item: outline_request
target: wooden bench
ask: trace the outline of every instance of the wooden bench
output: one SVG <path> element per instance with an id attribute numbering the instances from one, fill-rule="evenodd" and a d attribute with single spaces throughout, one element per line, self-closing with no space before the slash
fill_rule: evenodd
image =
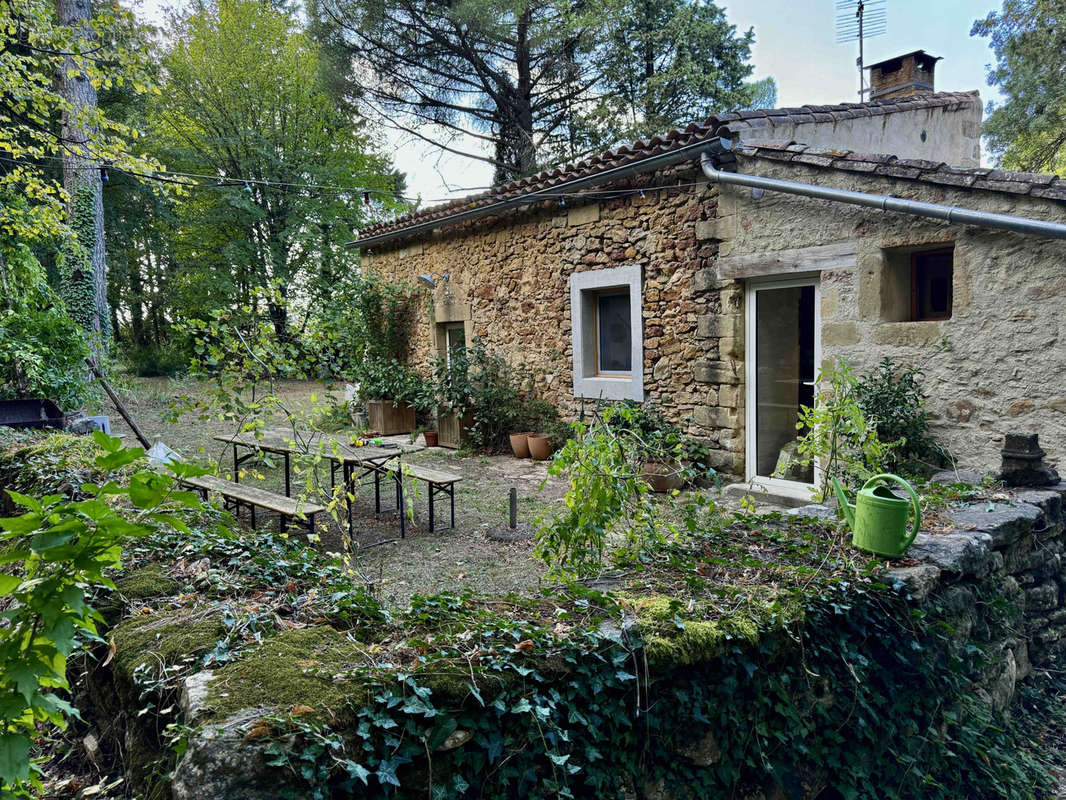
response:
<path id="1" fill-rule="evenodd" d="M 288 520 L 303 515 L 306 519 L 306 525 L 310 534 L 315 534 L 315 516 L 327 510 L 324 506 L 301 501 L 265 490 L 208 475 L 191 478 L 183 478 L 182 482 L 199 492 L 205 501 L 209 492 L 214 492 L 224 497 L 224 505 L 227 510 L 232 508 L 239 514 L 242 504 L 250 509 L 252 527 L 255 528 L 255 513 L 257 507 L 277 513 L 280 519 L 279 526 L 281 532 L 285 532 Z"/>
<path id="2" fill-rule="evenodd" d="M 375 471 L 375 494 L 376 512 L 381 513 L 379 481 L 382 475 L 386 473 L 392 474 L 396 483 L 396 507 L 402 516 L 402 479 L 400 473 L 425 482 L 429 488 L 429 532 L 435 531 L 434 502 L 437 495 L 447 495 L 450 501 L 450 529 L 455 529 L 455 484 L 463 479 L 460 475 L 417 465 L 388 462 Z"/>

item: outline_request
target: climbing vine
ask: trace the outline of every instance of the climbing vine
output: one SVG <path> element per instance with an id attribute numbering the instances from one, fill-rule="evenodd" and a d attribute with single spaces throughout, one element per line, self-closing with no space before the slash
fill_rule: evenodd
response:
<path id="1" fill-rule="evenodd" d="M 70 205 L 70 224 L 71 234 L 65 240 L 60 254 L 59 265 L 62 293 L 68 313 L 86 332 L 93 333 L 96 319 L 91 251 L 95 237 L 95 195 L 92 185 L 80 185 L 74 191 Z M 103 330 L 109 323 L 105 314 L 100 323 Z"/>

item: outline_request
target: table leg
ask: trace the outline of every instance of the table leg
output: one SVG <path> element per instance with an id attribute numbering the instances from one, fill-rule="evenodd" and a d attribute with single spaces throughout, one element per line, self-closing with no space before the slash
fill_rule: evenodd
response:
<path id="1" fill-rule="evenodd" d="M 239 484 L 239 464 L 237 444 L 233 442 L 233 454 L 234 476 L 234 482 Z"/>
<path id="2" fill-rule="evenodd" d="M 454 504 L 455 484 L 451 482 L 449 489 L 450 502 L 451 512 L 451 529 L 454 530 L 455 528 L 455 508 Z"/>
<path id="3" fill-rule="evenodd" d="M 400 515 L 401 539 L 405 538 L 405 510 L 403 502 L 403 478 L 402 469 L 398 469 L 396 474 L 397 492 L 397 508 Z"/>
<path id="4" fill-rule="evenodd" d="M 431 534 L 434 530 L 434 485 L 429 482 L 429 530 Z"/>
<path id="5" fill-rule="evenodd" d="M 354 468 L 345 462 L 342 467 L 342 477 L 344 484 L 348 516 L 348 541 L 350 545 L 354 537 L 353 502 L 352 498 L 353 492 L 352 482 L 353 480 Z"/>
<path id="6" fill-rule="evenodd" d="M 284 460 L 285 478 L 285 497 L 291 497 L 290 474 L 290 455 L 286 451 L 283 455 Z"/>

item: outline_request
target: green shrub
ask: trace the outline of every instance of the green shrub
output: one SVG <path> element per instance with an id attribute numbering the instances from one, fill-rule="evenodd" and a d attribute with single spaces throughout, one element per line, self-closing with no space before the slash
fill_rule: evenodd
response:
<path id="1" fill-rule="evenodd" d="M 146 345 L 126 345 L 120 350 L 119 359 L 128 372 L 139 377 L 173 377 L 185 374 L 189 370 L 190 360 L 188 352 L 176 342 L 168 342 L 161 345 L 152 344 Z"/>
<path id="2" fill-rule="evenodd" d="M 0 549 L 5 570 L 0 576 L 0 595 L 9 598 L 0 632 L 0 796 L 29 798 L 31 789 L 41 789 L 40 772 L 30 758 L 31 739 L 39 735 L 39 726 L 65 727 L 68 719 L 78 713 L 62 695 L 69 687 L 66 671 L 67 658 L 91 642 L 101 642 L 96 626 L 102 615 L 90 606 L 92 586 L 115 588 L 107 570 L 120 566 L 124 543 L 163 525 L 183 526 L 171 512 L 200 505 L 193 493 L 177 491 L 173 477 L 144 470 L 123 477 L 121 483 L 113 478 L 144 455 L 142 448 L 124 449 L 120 440 L 96 432 L 94 439 L 101 451 L 95 458 L 95 470 L 111 479 L 101 484 L 83 484 L 74 498 L 52 493 L 37 498 L 7 490 L 14 503 L 25 511 L 18 516 L 0 519 Z M 184 476 L 204 471 L 179 465 Z"/>
<path id="3" fill-rule="evenodd" d="M 885 460 L 885 466 L 892 471 L 915 477 L 922 476 L 946 462 L 946 452 L 931 437 L 925 405 L 925 397 L 920 384 L 922 373 L 914 367 L 896 364 L 891 358 L 885 358 L 873 372 L 860 379 L 855 388 L 855 399 L 880 440 L 892 446 Z"/>
<path id="4" fill-rule="evenodd" d="M 847 361 L 841 359 L 836 364 L 823 368 L 818 374 L 818 383 L 823 386 L 828 384 L 828 389 L 818 396 L 814 407 L 801 406 L 797 428 L 800 433 L 797 442 L 798 461 L 804 465 L 818 464 L 822 471 L 822 485 L 817 498 L 824 499 L 829 496 L 833 479 L 852 487 L 862 484 L 873 475 L 887 471 L 889 467 L 889 454 L 895 445 L 881 441 L 872 425 L 867 419 L 858 401 L 859 383 Z"/>
<path id="5" fill-rule="evenodd" d="M 469 347 L 451 350 L 447 359 L 439 357 L 435 361 L 433 381 L 426 384 L 422 394 L 422 404 L 428 408 L 435 406 L 447 413 L 463 416 L 468 413 L 474 418 L 469 434 L 474 446 L 495 450 L 507 450 L 509 434 L 526 430 L 547 433 L 552 437 L 554 447 L 560 446 L 568 436 L 568 427 L 560 421 L 558 410 L 545 401 L 537 397 L 533 389 L 525 385 L 517 373 L 500 354 L 489 351 L 482 340 L 476 337 Z"/>
<path id="6" fill-rule="evenodd" d="M 41 310 L 0 310 L 0 399 L 35 398 L 43 397 L 54 400 L 65 412 L 81 407 L 90 394 L 91 388 L 85 363 L 89 351 L 84 331 L 59 308 L 51 307 Z"/>

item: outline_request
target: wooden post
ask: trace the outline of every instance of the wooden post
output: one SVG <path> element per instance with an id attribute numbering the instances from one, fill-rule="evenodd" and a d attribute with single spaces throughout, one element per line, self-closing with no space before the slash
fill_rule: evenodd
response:
<path id="1" fill-rule="evenodd" d="M 517 493 L 516 488 L 512 487 L 509 491 L 509 526 L 511 530 L 515 530 L 517 527 Z"/>

